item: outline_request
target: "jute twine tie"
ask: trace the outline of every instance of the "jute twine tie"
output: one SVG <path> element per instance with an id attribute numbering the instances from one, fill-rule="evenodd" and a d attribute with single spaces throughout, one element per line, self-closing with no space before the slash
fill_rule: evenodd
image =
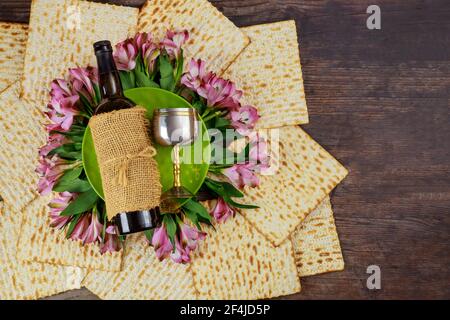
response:
<path id="1" fill-rule="evenodd" d="M 152 159 L 157 153 L 156 149 L 152 146 L 148 146 L 140 152 L 136 154 L 128 154 L 118 158 L 111 159 L 105 162 L 105 165 L 116 162 L 121 162 L 120 166 L 119 166 L 117 174 L 113 181 L 114 185 L 119 185 L 124 187 L 128 186 L 128 176 L 127 174 L 130 161 L 134 159 L 141 158 L 145 158 Z"/>

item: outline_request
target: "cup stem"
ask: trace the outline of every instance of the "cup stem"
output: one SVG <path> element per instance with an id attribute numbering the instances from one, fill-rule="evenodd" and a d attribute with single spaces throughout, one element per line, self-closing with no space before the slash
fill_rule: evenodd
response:
<path id="1" fill-rule="evenodd" d="M 181 177 L 180 161 L 179 150 L 179 146 L 177 143 L 174 147 L 173 151 L 174 153 L 174 163 L 173 167 L 174 181 L 174 187 L 181 187 L 181 182 L 180 175 Z"/>

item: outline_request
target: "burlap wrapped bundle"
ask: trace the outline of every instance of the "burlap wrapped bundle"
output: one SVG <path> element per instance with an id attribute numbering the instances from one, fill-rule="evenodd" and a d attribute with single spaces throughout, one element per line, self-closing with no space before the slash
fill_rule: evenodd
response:
<path id="1" fill-rule="evenodd" d="M 143 107 L 137 107 L 96 115 L 91 118 L 89 125 L 91 129 L 95 148 L 100 168 L 108 218 L 111 219 L 119 213 L 150 209 L 159 206 L 161 193 L 160 176 L 156 162 L 153 158 L 156 153 L 149 135 L 149 123 L 145 115 L 146 111 Z"/>

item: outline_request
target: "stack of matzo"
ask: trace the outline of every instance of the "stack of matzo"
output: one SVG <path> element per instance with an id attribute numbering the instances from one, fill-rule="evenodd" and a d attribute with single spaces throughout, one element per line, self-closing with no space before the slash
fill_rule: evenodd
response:
<path id="1" fill-rule="evenodd" d="M 24 79 L 22 83 L 22 98 L 29 101 L 41 105 L 43 109 L 48 101 L 48 90 L 51 81 L 66 74 L 68 68 L 72 68 L 78 66 L 95 65 L 92 44 L 100 40 L 109 39 L 112 43 L 116 43 L 134 34 L 137 22 L 138 9 L 77 0 L 32 0 L 30 23 L 30 29 L 27 46 L 24 71 Z"/>
<path id="2" fill-rule="evenodd" d="M 235 81 L 244 92 L 243 102 L 256 106 L 261 117 L 257 124 L 257 128 L 276 128 L 288 125 L 308 124 L 308 117 L 301 69 L 296 26 L 294 20 L 277 23 L 249 27 L 241 29 L 251 38 L 251 43 L 248 47 L 225 72 L 224 76 Z"/>
<path id="3" fill-rule="evenodd" d="M 28 247 L 29 243 L 19 242 L 19 237 L 26 213 L 38 215 L 47 211 L 48 197 L 39 198 L 33 188 L 36 184 L 36 178 L 34 171 L 36 163 L 30 160 L 37 157 L 37 149 L 40 143 L 45 140 L 45 133 L 37 121 L 41 118 L 30 107 L 18 101 L 18 83 L 13 83 L 0 94 L 0 198 L 0 293 L 0 299 L 28 299 L 37 298 L 80 287 L 83 274 L 83 270 L 72 267 L 65 267 L 25 261 L 16 255 L 19 248 Z"/>
<path id="4" fill-rule="evenodd" d="M 309 276 L 332 271 L 339 271 L 344 269 L 344 261 L 342 255 L 340 244 L 336 228 L 329 196 L 326 197 L 316 209 L 310 213 L 303 223 L 296 229 L 292 235 L 292 240 L 296 257 L 298 272 L 300 277 Z"/>
<path id="5" fill-rule="evenodd" d="M 23 100 L 27 101 L 38 108 L 43 108 L 48 98 L 48 88 L 52 79 L 64 76 L 70 67 L 82 66 L 95 63 L 92 46 L 95 41 L 109 39 L 113 43 L 120 41 L 134 34 L 137 23 L 138 9 L 74 0 L 35 0 L 32 4 L 30 20 L 30 28 L 25 59 L 24 78 L 22 85 Z M 21 247 L 19 251 L 19 257 L 28 260 L 75 266 L 86 268 L 114 271 L 120 271 L 122 253 L 100 255 L 99 249 L 95 245 L 84 247 L 79 243 L 65 240 L 63 233 L 50 229 L 48 215 L 41 211 L 42 214 L 28 215 L 24 224 L 20 240 L 31 245 Z"/>
<path id="6" fill-rule="evenodd" d="M 229 67 L 234 60 L 249 43 L 248 37 L 240 30 L 208 1 L 204 0 L 175 1 L 171 0 L 152 0 L 147 2 L 142 8 L 139 15 L 138 31 L 143 32 L 151 32 L 156 38 L 160 39 L 165 35 L 167 30 L 188 30 L 190 34 L 190 39 L 184 47 L 186 60 L 190 60 L 191 58 L 202 59 L 206 61 L 210 70 L 220 74 Z"/>
<path id="7" fill-rule="evenodd" d="M 244 202 L 257 204 L 261 208 L 249 210 L 242 210 L 241 212 L 253 226 L 276 246 L 280 245 L 304 220 L 307 216 L 336 186 L 347 174 L 347 170 L 307 134 L 298 126 L 273 129 L 279 131 L 279 148 L 276 153 L 272 149 L 272 165 L 278 168 L 275 174 L 261 176 L 261 185 L 257 188 L 247 188 Z M 270 132 L 267 137 L 275 137 Z"/>
<path id="8" fill-rule="evenodd" d="M 300 291 L 300 277 L 343 269 L 344 263 L 328 194 L 348 173 L 343 167 L 296 125 L 307 123 L 308 119 L 299 55 L 295 22 L 291 21 L 239 29 L 206 0 L 149 0 L 141 10 L 76 0 L 33 0 L 22 87 L 16 81 L 21 77 L 27 25 L 1 23 L 0 50 L 0 71 L 0 92 L 6 89 L 0 97 L 1 152 L 0 165 L 2 207 L 0 225 L 0 257 L 2 276 L 0 280 L 0 299 L 37 298 L 78 287 L 87 270 L 82 284 L 100 297 L 106 299 L 257 299 L 292 294 Z M 194 256 L 191 265 L 177 265 L 169 261 L 159 262 L 141 234 L 128 238 L 122 258 L 120 254 L 100 256 L 96 247 L 82 247 L 79 243 L 66 240 L 63 234 L 50 228 L 46 204 L 50 198 L 38 196 L 35 190 L 37 177 L 33 173 L 36 163 L 36 149 L 46 139 L 41 124 L 45 120 L 41 112 L 47 103 L 49 83 L 52 79 L 63 76 L 67 68 L 93 64 L 92 43 L 97 40 L 108 39 L 115 43 L 138 31 L 152 32 L 160 40 L 168 29 L 188 29 L 191 37 L 186 47 L 185 56 L 205 59 L 210 69 L 235 81 L 245 92 L 245 102 L 256 106 L 262 117 L 258 129 L 280 128 L 281 145 L 271 159 L 280 166 L 275 175 L 262 177 L 260 188 L 246 190 L 246 201 L 260 205 L 260 209 L 242 212 L 222 225 L 215 225 L 216 230 L 208 229 L 208 236 Z"/>

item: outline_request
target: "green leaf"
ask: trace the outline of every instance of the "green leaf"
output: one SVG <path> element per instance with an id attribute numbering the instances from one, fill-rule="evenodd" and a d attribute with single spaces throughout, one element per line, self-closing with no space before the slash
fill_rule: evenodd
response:
<path id="1" fill-rule="evenodd" d="M 82 144 L 83 139 L 83 135 L 74 135 L 69 138 L 73 141 L 71 142 L 78 143 Z"/>
<path id="2" fill-rule="evenodd" d="M 160 75 L 161 73 L 160 82 L 161 88 L 170 91 L 174 91 L 175 85 L 174 73 L 174 69 L 167 55 L 163 55 L 159 57 Z"/>
<path id="3" fill-rule="evenodd" d="M 127 90 L 135 87 L 135 82 L 134 73 L 132 72 L 121 71 L 120 70 L 119 75 L 123 89 L 123 90 Z"/>
<path id="4" fill-rule="evenodd" d="M 82 216 L 80 215 L 76 215 L 72 220 L 69 225 L 69 227 L 66 233 L 66 238 L 68 239 L 72 234 L 75 227 L 79 220 Z"/>
<path id="5" fill-rule="evenodd" d="M 176 63 L 177 65 L 176 73 L 175 78 L 175 86 L 179 86 L 181 78 L 183 73 L 184 61 L 183 50 L 181 50 L 181 53 L 179 58 Z"/>
<path id="6" fill-rule="evenodd" d="M 81 167 L 74 167 L 76 168 L 69 169 L 65 171 L 64 172 L 63 176 L 57 181 L 59 182 L 65 182 L 74 180 L 78 178 L 83 170 L 83 168 Z"/>
<path id="7" fill-rule="evenodd" d="M 94 84 L 95 97 L 96 103 L 96 104 L 100 103 L 101 99 L 101 94 L 100 89 L 98 84 Z"/>
<path id="8" fill-rule="evenodd" d="M 68 191 L 69 192 L 80 193 L 85 192 L 93 188 L 92 187 L 91 185 L 88 181 L 79 179 L 75 179 L 75 180 L 64 182 L 59 182 L 54 186 L 53 191 L 60 192 Z"/>
<path id="9" fill-rule="evenodd" d="M 86 129 L 86 125 L 82 125 L 72 124 L 72 127 L 71 125 L 70 131 L 74 131 L 74 130 L 76 131 L 77 130 L 85 132 L 83 131 Z"/>
<path id="10" fill-rule="evenodd" d="M 218 117 L 216 118 L 215 119 L 215 128 L 219 128 L 226 127 L 230 126 L 231 122 L 230 120 L 222 117 Z"/>
<path id="11" fill-rule="evenodd" d="M 83 94 L 79 93 L 80 101 L 81 101 L 85 111 L 86 111 L 89 116 L 91 116 L 93 113 L 93 108 L 88 98 L 86 98 Z"/>
<path id="12" fill-rule="evenodd" d="M 237 208 L 248 209 L 255 209 L 260 207 L 253 205 L 248 205 L 235 202 L 231 197 L 242 197 L 243 195 L 242 193 L 229 183 L 215 181 L 211 179 L 207 179 L 205 182 L 206 186 L 214 192 L 219 196 L 223 198 L 226 203 L 232 206 Z"/>
<path id="13" fill-rule="evenodd" d="M 68 191 L 71 192 L 85 192 L 91 188 L 90 184 L 86 181 L 78 179 L 83 169 L 82 167 L 76 167 L 65 171 L 63 175 L 54 186 L 53 191 L 60 192 Z"/>
<path id="14" fill-rule="evenodd" d="M 221 182 L 221 184 L 225 191 L 229 196 L 234 197 L 240 198 L 244 197 L 244 194 L 234 186 L 231 184 L 227 182 Z"/>
<path id="15" fill-rule="evenodd" d="M 190 199 L 183 205 L 183 209 L 193 212 L 197 215 L 199 221 L 208 222 L 210 223 L 212 219 L 209 213 L 203 205 L 196 201 L 192 199 Z"/>
<path id="16" fill-rule="evenodd" d="M 82 160 L 82 153 L 79 151 L 68 152 L 66 151 L 61 151 L 57 152 L 61 159 L 62 158 L 68 160 Z"/>
<path id="17" fill-rule="evenodd" d="M 81 151 L 81 144 L 79 143 L 69 143 L 60 146 L 50 151 L 49 154 L 50 156 L 61 152 L 66 152 Z"/>
<path id="18" fill-rule="evenodd" d="M 172 216 L 172 214 L 165 214 L 163 217 L 163 222 L 166 227 L 167 232 L 170 239 L 173 245 L 175 244 L 175 237 L 177 229 L 177 225 L 174 220 Z"/>
<path id="19" fill-rule="evenodd" d="M 56 154 L 58 154 L 61 158 L 71 160 L 82 160 L 81 145 L 80 143 L 68 143 L 70 144 L 65 144 L 50 151 L 49 154 L 50 156 Z"/>
<path id="20" fill-rule="evenodd" d="M 129 72 L 130 82 L 131 87 L 129 88 L 135 88 L 136 86 L 135 82 L 136 82 L 135 76 L 133 72 Z"/>
<path id="21" fill-rule="evenodd" d="M 143 232 L 149 242 L 152 243 L 152 240 L 155 229 L 150 229 L 152 230 L 147 230 Z"/>
<path id="22" fill-rule="evenodd" d="M 191 105 L 199 112 L 197 113 L 202 114 L 204 112 L 204 108 L 205 108 L 207 107 L 203 104 L 201 100 L 198 100 L 196 101 Z"/>
<path id="23" fill-rule="evenodd" d="M 260 207 L 258 206 L 252 205 L 248 205 L 235 202 L 235 201 L 228 196 L 224 196 L 223 198 L 226 203 L 234 207 L 244 209 L 256 209 Z"/>
<path id="24" fill-rule="evenodd" d="M 136 85 L 139 87 L 146 87 L 159 88 L 160 86 L 155 82 L 151 80 L 150 79 L 145 73 L 146 72 L 141 71 L 136 68 L 134 71 L 135 76 L 136 80 Z"/>
<path id="25" fill-rule="evenodd" d="M 140 71 L 144 71 L 145 67 L 140 51 L 137 56 L 135 61 L 136 63 L 135 69 L 133 71 L 139 70 Z"/>
<path id="26" fill-rule="evenodd" d="M 78 215 L 91 209 L 92 209 L 98 199 L 98 196 L 96 192 L 92 189 L 80 194 L 76 199 L 67 206 L 65 210 L 61 212 L 60 216 L 65 216 Z"/>
<path id="27" fill-rule="evenodd" d="M 86 128 L 87 127 L 77 128 L 73 128 L 73 124 L 70 130 L 71 131 L 66 132 L 56 131 L 52 131 L 53 133 L 57 133 L 63 135 L 67 137 L 70 137 L 70 139 L 73 139 L 73 137 L 80 137 L 82 138 L 85 132 Z"/>
<path id="28" fill-rule="evenodd" d="M 189 210 L 185 208 L 184 207 L 183 211 L 185 215 L 193 224 L 197 226 L 197 228 L 201 230 L 201 226 L 200 226 L 198 217 L 196 213 Z"/>
<path id="29" fill-rule="evenodd" d="M 102 237 L 103 242 L 105 241 L 108 218 L 106 214 L 106 210 L 107 209 L 103 208 L 103 213 L 102 211 L 103 219 L 99 218 L 101 219 L 99 220 L 103 220 Z M 95 208 L 98 208 L 98 207 L 99 203 L 97 200 L 95 207 Z M 98 211 L 98 209 L 97 209 L 97 213 Z"/>

